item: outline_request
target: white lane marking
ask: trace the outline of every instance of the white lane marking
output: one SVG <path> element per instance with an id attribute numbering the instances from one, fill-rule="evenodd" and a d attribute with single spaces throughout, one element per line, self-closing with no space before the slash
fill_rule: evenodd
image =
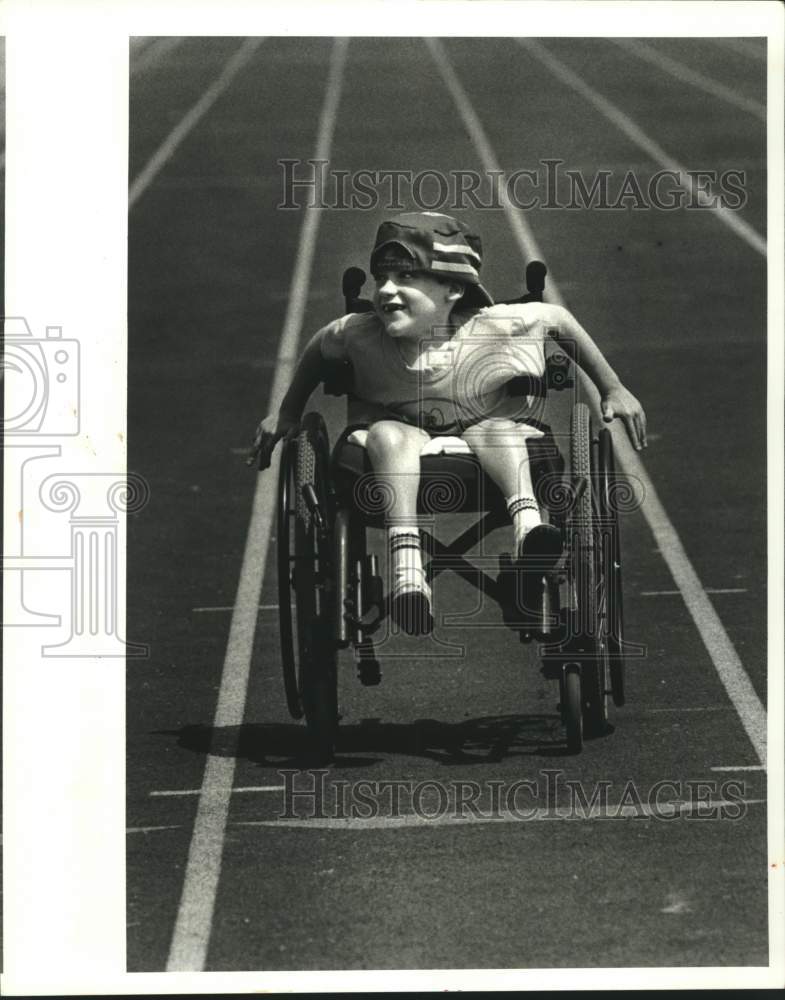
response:
<path id="1" fill-rule="evenodd" d="M 221 866 L 224 837 L 235 766 L 235 756 L 208 756 L 186 868 L 183 888 L 167 965 L 167 971 L 201 971 L 205 963 Z M 214 728 L 239 727 L 243 720 L 258 604 L 267 561 L 268 545 L 273 523 L 279 455 L 276 450 L 269 472 L 257 476 L 250 523 L 223 669 Z M 278 362 L 268 404 L 268 413 L 279 407 L 293 374 L 321 214 L 318 209 L 305 208 L 286 316 L 278 353 Z M 319 123 L 315 159 L 329 159 L 342 85 L 348 39 L 335 38 Z"/>
<path id="2" fill-rule="evenodd" d="M 519 39 L 515 40 L 568 86 L 587 100 L 609 121 L 660 166 L 677 174 L 679 178 L 687 177 L 687 170 L 652 139 L 624 112 L 592 87 L 551 53 L 546 47 L 531 39 Z M 735 213 L 723 205 L 713 203 L 711 195 L 702 196 L 699 191 L 697 201 L 702 202 L 711 213 L 752 248 L 765 257 L 767 250 L 765 238 Z M 680 179 L 676 183 L 692 197 L 693 192 L 689 183 Z"/>
<path id="3" fill-rule="evenodd" d="M 761 762 L 766 764 L 766 713 L 720 619 L 707 596 L 646 470 L 623 430 L 614 427 L 613 437 L 619 465 L 625 475 L 635 478 L 643 485 L 645 494 L 642 512 L 653 534 L 659 550 L 683 598 L 726 691 Z M 498 171 L 501 180 L 505 176 L 481 123 L 449 60 L 441 42 L 434 38 L 424 39 L 440 71 L 466 129 L 486 170 Z M 500 184 L 502 205 L 523 260 L 544 259 L 525 216 L 513 206 L 506 194 L 506 184 Z M 582 384 L 586 387 L 597 410 L 597 393 L 588 377 L 578 368 Z M 551 274 L 550 298 L 561 306 L 565 304 L 556 282 Z"/>
<path id="4" fill-rule="evenodd" d="M 646 495 L 642 511 L 656 539 L 664 560 L 684 598 L 685 603 L 730 700 L 735 707 L 744 728 L 761 763 L 766 764 L 767 716 L 761 701 L 709 597 L 706 593 L 639 457 L 625 437 L 615 433 L 614 442 L 618 448 L 619 462 L 625 474 L 638 478 L 644 485 Z"/>
<path id="5" fill-rule="evenodd" d="M 749 592 L 746 588 L 704 588 L 705 594 L 740 594 Z M 672 596 L 681 594 L 679 590 L 657 590 L 653 591 L 641 591 L 639 596 Z"/>
<path id="6" fill-rule="evenodd" d="M 608 822 L 632 819 L 670 818 L 691 813 L 704 814 L 708 806 L 717 809 L 729 808 L 736 814 L 739 808 L 764 803 L 766 799 L 717 799 L 704 802 L 663 802 L 657 805 L 641 804 L 610 804 L 605 808 L 589 807 L 587 812 L 574 808 L 566 810 L 539 808 L 530 810 L 504 811 L 495 814 L 459 815 L 444 814 L 430 817 L 414 814 L 382 817 L 312 817 L 232 822 L 232 826 L 335 830 L 369 830 L 407 828 L 470 827 L 480 824 L 502 824 L 506 823 L 603 821 Z"/>
<path id="7" fill-rule="evenodd" d="M 710 770 L 714 772 L 731 772 L 742 771 L 746 772 L 757 771 L 765 771 L 765 768 L 761 765 L 740 765 L 736 766 L 721 766 L 711 767 Z"/>
<path id="8" fill-rule="evenodd" d="M 192 609 L 192 613 L 227 612 L 233 611 L 235 606 L 218 606 L 216 607 L 198 607 Z M 269 604 L 265 605 L 259 605 L 258 610 L 263 611 L 274 610 L 278 610 L 279 606 L 278 604 Z"/>
<path id="9" fill-rule="evenodd" d="M 163 37 L 153 40 L 136 58 L 131 60 L 130 69 L 131 76 L 151 68 L 182 43 L 183 37 Z M 134 54 L 132 44 L 132 55 Z"/>
<path id="10" fill-rule="evenodd" d="M 199 795 L 202 791 L 201 787 L 197 789 L 163 790 L 156 790 L 148 792 L 150 797 L 169 797 L 188 796 Z M 230 790 L 232 794 L 245 793 L 264 793 L 284 790 L 285 785 L 276 785 L 274 786 L 244 786 L 234 787 Z"/>
<path id="11" fill-rule="evenodd" d="M 744 97 L 726 85 L 693 69 L 685 64 L 652 48 L 642 41 L 624 38 L 613 38 L 612 40 L 616 45 L 676 78 L 754 116 L 762 122 L 766 122 L 766 108 L 762 103 L 753 99 Z"/>
<path id="12" fill-rule="evenodd" d="M 714 39 L 733 51 L 762 63 L 766 64 L 766 47 L 762 48 L 755 43 L 742 38 L 737 39 L 731 38 L 720 38 Z"/>
<path id="13" fill-rule="evenodd" d="M 676 893 L 668 893 L 666 906 L 660 909 L 660 913 L 681 915 L 682 914 L 691 913 L 692 909 L 689 903 L 680 895 Z"/>
<path id="14" fill-rule="evenodd" d="M 181 829 L 183 825 L 166 825 L 164 826 L 157 826 L 135 827 L 127 828 L 125 833 L 130 834 L 146 833 Z"/>
<path id="15" fill-rule="evenodd" d="M 246 40 L 227 62 L 219 75 L 170 133 L 130 185 L 128 199 L 129 212 L 159 172 L 174 154 L 178 147 L 220 96 L 229 86 L 236 75 L 251 59 L 263 40 L 262 38 L 252 38 Z"/>
<path id="16" fill-rule="evenodd" d="M 712 712 L 732 712 L 736 710 L 732 704 L 727 706 L 689 707 L 659 707 L 644 709 L 640 710 L 642 714 L 665 713 L 689 713 Z"/>

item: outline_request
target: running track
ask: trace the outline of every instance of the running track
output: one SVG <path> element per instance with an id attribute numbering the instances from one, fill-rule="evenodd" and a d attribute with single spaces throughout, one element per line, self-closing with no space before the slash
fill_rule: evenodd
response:
<path id="1" fill-rule="evenodd" d="M 765 64 L 756 44 L 674 40 L 634 48 L 605 41 L 452 39 L 441 43 L 269 38 L 253 45 L 240 39 L 149 41 L 132 50 L 129 257 L 129 469 L 148 477 L 152 503 L 129 521 L 128 636 L 152 645 L 151 659 L 128 669 L 128 968 L 226 970 L 761 965 L 767 962 L 765 723 L 766 673 L 765 401 Z M 265 571 L 274 477 L 248 471 L 241 456 L 256 422 L 281 391 L 298 342 L 339 312 L 342 268 L 365 261 L 379 213 L 280 211 L 280 159 L 321 156 L 340 169 L 516 170 L 553 157 L 582 172 L 634 170 L 643 183 L 662 166 L 745 171 L 748 201 L 738 212 L 686 211 L 466 211 L 486 239 L 486 283 L 499 298 L 518 290 L 523 263 L 536 247 L 551 271 L 550 292 L 571 307 L 648 410 L 651 444 L 642 461 L 649 502 L 624 524 L 627 632 L 648 654 L 629 665 L 627 708 L 613 712 L 614 733 L 573 758 L 562 756 L 554 688 L 538 674 L 535 654 L 501 628 L 448 630 L 445 636 L 466 646 L 461 657 L 434 658 L 399 642 L 379 688 L 361 687 L 347 658 L 341 682 L 342 740 L 332 776 L 344 780 L 513 781 L 560 769 L 562 780 L 611 781 L 611 802 L 631 780 L 642 793 L 667 779 L 684 791 L 699 781 L 739 780 L 746 805 L 740 820 L 701 820 L 690 807 L 670 822 L 645 817 L 597 821 L 349 825 L 281 822 L 280 768 L 299 766 L 303 730 L 286 715 L 280 678 L 274 566 Z M 471 610 L 472 588 L 444 575 L 436 592 L 441 608 Z M 333 437 L 340 425 L 341 403 L 323 402 Z"/>

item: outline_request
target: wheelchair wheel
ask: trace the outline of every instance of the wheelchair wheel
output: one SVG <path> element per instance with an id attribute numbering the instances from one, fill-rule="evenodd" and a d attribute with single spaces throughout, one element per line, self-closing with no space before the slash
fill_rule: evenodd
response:
<path id="1" fill-rule="evenodd" d="M 603 574 L 607 604 L 606 629 L 609 663 L 611 692 L 615 706 L 625 705 L 625 666 L 623 654 L 623 618 L 622 563 L 618 514 L 613 497 L 615 485 L 615 463 L 612 436 L 608 428 L 600 431 L 598 448 L 600 515 L 603 528 Z"/>
<path id="2" fill-rule="evenodd" d="M 284 440 L 279 470 L 277 514 L 277 569 L 280 645 L 284 684 L 287 706 L 292 718 L 301 719 L 303 714 L 299 691 L 297 660 L 294 647 L 292 598 L 294 563 L 294 508 L 297 444 L 292 440 Z"/>
<path id="3" fill-rule="evenodd" d="M 592 425 L 590 411 L 584 403 L 577 403 L 573 409 L 571 420 L 571 463 L 572 475 L 575 480 L 585 479 L 586 485 L 572 512 L 570 527 L 572 578 L 574 587 L 576 608 L 572 616 L 572 636 L 581 653 L 581 697 L 583 713 L 584 732 L 587 738 L 603 735 L 607 729 L 608 650 L 603 635 L 603 623 L 600 616 L 598 585 L 600 567 L 595 529 L 595 511 L 597 507 L 594 486 L 597 480 L 592 474 Z"/>
<path id="4" fill-rule="evenodd" d="M 282 626 L 282 647 L 289 645 L 283 652 L 285 689 L 290 712 L 296 719 L 305 714 L 312 750 L 321 762 L 331 758 L 337 730 L 337 645 L 334 635 L 331 538 L 332 530 L 329 483 L 329 446 L 325 425 L 320 415 L 311 412 L 303 420 L 300 432 L 287 455 L 286 469 L 282 468 L 282 491 L 287 503 L 280 503 L 279 512 L 286 511 L 285 523 L 278 539 L 279 556 L 280 619 Z M 291 591 L 295 597 L 296 643 L 292 642 Z M 306 500 L 305 487 L 310 487 L 316 508 Z M 282 574 L 285 550 L 288 573 Z"/>

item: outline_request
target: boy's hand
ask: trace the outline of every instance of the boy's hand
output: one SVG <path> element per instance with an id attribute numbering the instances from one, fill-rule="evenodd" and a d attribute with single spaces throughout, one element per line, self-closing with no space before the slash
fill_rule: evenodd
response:
<path id="1" fill-rule="evenodd" d="M 267 416 L 259 424 L 256 430 L 253 444 L 246 459 L 246 465 L 251 467 L 258 455 L 259 469 L 262 470 L 268 468 L 270 464 L 273 450 L 278 440 L 294 431 L 298 426 L 298 421 L 276 413 Z"/>
<path id="2" fill-rule="evenodd" d="M 646 416 L 640 403 L 627 389 L 620 385 L 603 394 L 601 402 L 601 409 L 604 421 L 609 422 L 616 417 L 623 419 L 628 434 L 634 447 L 638 450 L 647 447 L 646 422 Z"/>

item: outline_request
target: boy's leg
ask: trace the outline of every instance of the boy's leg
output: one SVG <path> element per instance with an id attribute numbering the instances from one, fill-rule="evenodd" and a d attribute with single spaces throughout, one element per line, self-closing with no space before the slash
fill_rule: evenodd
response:
<path id="1" fill-rule="evenodd" d="M 391 420 L 383 420 L 372 424 L 368 431 L 366 447 L 376 481 L 387 496 L 388 541 L 393 579 L 391 597 L 393 618 L 410 634 L 418 634 L 429 631 L 432 626 L 430 607 L 430 589 L 426 582 L 422 562 L 421 545 L 417 517 L 417 502 L 420 478 L 420 453 L 423 446 L 430 439 L 427 433 L 414 426 Z"/>
<path id="2" fill-rule="evenodd" d="M 475 454 L 484 471 L 497 485 L 505 498 L 513 524 L 517 555 L 557 556 L 561 550 L 561 536 L 556 528 L 543 525 L 539 507 L 535 497 L 525 431 L 510 419 L 489 418 L 463 431 L 463 438 Z"/>
<path id="3" fill-rule="evenodd" d="M 422 448 L 430 439 L 429 435 L 418 427 L 391 420 L 381 420 L 371 425 L 368 430 L 366 449 L 377 481 L 390 498 L 387 514 L 389 524 L 393 526 L 417 527 L 417 500 L 420 476 L 420 453 Z"/>

